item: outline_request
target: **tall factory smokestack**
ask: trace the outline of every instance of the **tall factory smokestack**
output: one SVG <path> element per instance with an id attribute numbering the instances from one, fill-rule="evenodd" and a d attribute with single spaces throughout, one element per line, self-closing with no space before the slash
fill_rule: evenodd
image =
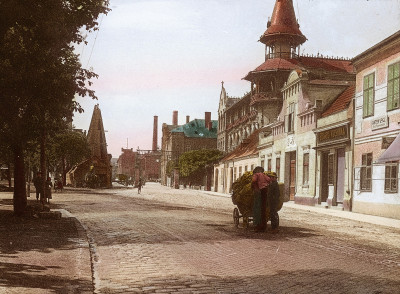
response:
<path id="1" fill-rule="evenodd" d="M 158 150 L 157 149 L 157 140 L 158 124 L 158 116 L 154 116 L 153 134 L 152 149 L 154 151 Z"/>
<path id="2" fill-rule="evenodd" d="M 205 127 L 209 129 L 210 131 L 211 116 L 211 112 L 205 112 Z"/>
<path id="3" fill-rule="evenodd" d="M 173 111 L 173 114 L 172 125 L 178 125 L 178 111 Z"/>

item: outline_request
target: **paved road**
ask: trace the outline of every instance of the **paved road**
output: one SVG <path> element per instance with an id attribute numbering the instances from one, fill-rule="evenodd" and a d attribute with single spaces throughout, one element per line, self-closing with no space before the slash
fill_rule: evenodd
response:
<path id="1" fill-rule="evenodd" d="M 90 240 L 96 293 L 377 293 L 400 293 L 400 230 L 320 214 L 313 212 L 285 207 L 280 211 L 281 229 L 280 234 L 259 233 L 234 227 L 232 216 L 233 205 L 230 198 L 207 194 L 203 192 L 191 190 L 176 190 L 148 182 L 139 196 L 136 189 L 122 190 L 105 190 L 92 193 L 85 191 L 55 195 L 55 201 L 58 207 L 69 211 L 78 218 L 86 229 Z"/>

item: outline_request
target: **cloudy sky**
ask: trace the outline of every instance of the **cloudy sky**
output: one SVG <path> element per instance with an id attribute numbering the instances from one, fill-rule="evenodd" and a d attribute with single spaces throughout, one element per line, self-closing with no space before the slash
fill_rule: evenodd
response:
<path id="1" fill-rule="evenodd" d="M 158 145 L 161 145 L 161 123 L 171 124 L 173 111 L 178 110 L 179 124 L 185 123 L 186 115 L 192 118 L 204 118 L 204 112 L 212 111 L 212 119 L 216 119 L 222 80 L 229 96 L 241 96 L 250 89 L 250 83 L 241 79 L 264 61 L 264 45 L 257 41 L 266 29 L 268 19 L 272 14 L 275 0 L 110 0 L 111 12 L 100 19 L 100 30 L 87 36 L 88 45 L 77 48 L 83 67 L 91 67 L 99 76 L 92 87 L 99 99 L 95 101 L 88 98 L 77 98 L 85 110 L 84 114 L 75 114 L 74 123 L 76 128 L 88 129 L 94 105 L 98 103 L 102 114 L 109 152 L 114 158 L 120 155 L 122 147 L 151 149 L 154 116 L 158 115 Z M 301 54 L 318 54 L 352 58 L 400 29 L 400 0 L 292 0 L 302 33 L 309 39 L 301 48 Z"/>

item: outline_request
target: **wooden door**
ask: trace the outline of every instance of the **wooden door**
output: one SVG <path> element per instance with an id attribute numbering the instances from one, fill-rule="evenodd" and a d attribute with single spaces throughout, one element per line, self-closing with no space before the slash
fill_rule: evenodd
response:
<path id="1" fill-rule="evenodd" d="M 342 148 L 337 150 L 337 162 L 336 191 L 336 202 L 341 203 L 343 203 L 344 194 L 345 174 L 345 150 Z"/>

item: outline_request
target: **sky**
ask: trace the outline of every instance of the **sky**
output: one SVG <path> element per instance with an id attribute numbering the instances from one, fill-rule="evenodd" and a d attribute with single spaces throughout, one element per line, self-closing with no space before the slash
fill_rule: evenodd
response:
<path id="1" fill-rule="evenodd" d="M 172 124 L 172 112 L 178 110 L 178 124 L 185 124 L 187 114 L 191 119 L 204 119 L 204 112 L 211 112 L 212 119 L 216 121 L 222 80 L 229 96 L 241 97 L 250 90 L 250 82 L 241 79 L 248 73 L 264 62 L 265 45 L 257 41 L 266 29 L 268 18 L 272 16 L 275 0 L 110 0 L 111 11 L 99 19 L 99 30 L 87 35 L 88 45 L 75 48 L 84 68 L 92 68 L 99 76 L 90 88 L 94 90 L 99 100 L 83 97 L 76 98 L 86 111 L 82 114 L 75 113 L 73 124 L 76 128 L 88 130 L 94 106 L 99 104 L 106 132 L 107 148 L 114 158 L 118 158 L 122 148 L 151 149 L 152 145 L 154 116 L 158 116 L 158 146 L 161 146 L 161 131 L 163 123 Z M 293 0 L 294 9 L 302 32 L 308 39 L 301 47 L 300 54 L 308 54 L 352 58 L 394 33 L 400 29 L 400 0 Z"/>

